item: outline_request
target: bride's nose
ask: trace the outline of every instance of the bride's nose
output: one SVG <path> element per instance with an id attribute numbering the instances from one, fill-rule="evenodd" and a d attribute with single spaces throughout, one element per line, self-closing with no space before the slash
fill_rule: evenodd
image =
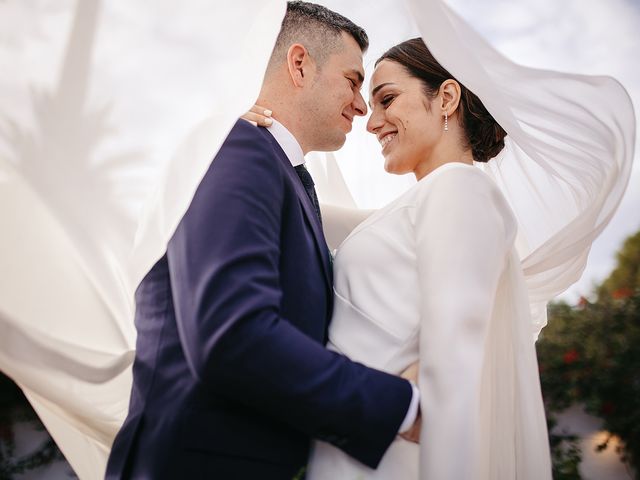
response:
<path id="1" fill-rule="evenodd" d="M 367 122 L 366 128 L 369 133 L 376 134 L 378 130 L 382 127 L 383 123 L 382 115 L 375 111 L 377 110 L 372 109 L 371 114 Z"/>

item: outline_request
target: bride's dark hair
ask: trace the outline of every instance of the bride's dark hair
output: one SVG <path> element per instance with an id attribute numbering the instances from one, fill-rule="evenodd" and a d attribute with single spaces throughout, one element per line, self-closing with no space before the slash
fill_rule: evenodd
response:
<path id="1" fill-rule="evenodd" d="M 480 162 L 486 162 L 497 155 L 504 147 L 504 139 L 506 132 L 495 120 L 487 110 L 478 97 L 458 81 L 461 89 L 460 110 L 460 122 L 466 137 L 467 147 L 471 149 L 473 160 Z M 411 76 L 420 79 L 423 83 L 427 97 L 434 97 L 437 93 L 440 86 L 447 79 L 455 79 L 433 56 L 421 38 L 415 38 L 401 43 L 393 47 L 383 54 L 376 62 L 376 66 L 383 60 L 390 60 L 403 66 Z"/>

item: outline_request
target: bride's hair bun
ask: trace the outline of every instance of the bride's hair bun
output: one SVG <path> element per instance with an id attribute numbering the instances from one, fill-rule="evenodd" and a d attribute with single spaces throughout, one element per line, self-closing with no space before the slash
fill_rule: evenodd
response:
<path id="1" fill-rule="evenodd" d="M 458 107 L 460 113 L 459 118 L 465 134 L 467 146 L 471 151 L 474 160 L 478 162 L 486 162 L 497 155 L 504 147 L 505 131 L 494 119 L 477 96 L 458 81 L 461 89 L 461 99 Z M 387 59 L 400 64 L 413 76 L 421 80 L 425 88 L 425 94 L 429 97 L 435 96 L 441 84 L 448 79 L 455 79 L 433 56 L 426 46 L 421 38 L 415 38 L 401 43 L 391 48 L 376 61 L 376 65 L 383 60 Z"/>
<path id="2" fill-rule="evenodd" d="M 467 89 L 462 86 L 462 98 L 460 104 L 462 108 L 462 121 L 464 130 L 467 137 L 468 145 L 471 149 L 474 160 L 478 162 L 486 162 L 497 155 L 504 147 L 504 139 L 507 134 L 486 109 L 483 104 L 477 96 Z"/>

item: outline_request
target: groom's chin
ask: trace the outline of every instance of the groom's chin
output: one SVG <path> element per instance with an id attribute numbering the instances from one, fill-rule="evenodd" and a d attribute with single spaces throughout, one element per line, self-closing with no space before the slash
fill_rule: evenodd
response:
<path id="1" fill-rule="evenodd" d="M 333 152 L 338 150 L 345 144 L 346 140 L 346 134 L 342 133 L 331 138 L 327 138 L 324 142 L 312 151 L 323 152 Z"/>

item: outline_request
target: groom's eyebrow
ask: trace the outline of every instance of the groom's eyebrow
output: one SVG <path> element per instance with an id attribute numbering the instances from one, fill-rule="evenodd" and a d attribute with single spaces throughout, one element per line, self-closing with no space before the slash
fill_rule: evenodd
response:
<path id="1" fill-rule="evenodd" d="M 354 69 L 351 73 L 353 75 L 355 75 L 358 81 L 358 85 L 361 86 L 364 82 L 364 76 L 362 72 Z"/>

